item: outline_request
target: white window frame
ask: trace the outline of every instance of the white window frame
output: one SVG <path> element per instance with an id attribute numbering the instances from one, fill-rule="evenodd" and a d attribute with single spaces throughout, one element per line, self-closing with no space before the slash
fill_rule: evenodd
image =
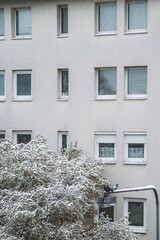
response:
<path id="1" fill-rule="evenodd" d="M 58 131 L 58 150 L 61 150 L 59 149 L 63 150 L 63 149 L 62 146 L 63 148 L 62 143 L 62 136 L 65 135 L 67 136 L 67 145 L 68 143 L 68 131 Z"/>
<path id="2" fill-rule="evenodd" d="M 147 162 L 147 133 L 145 132 L 124 132 L 124 164 L 146 164 Z M 140 144 L 144 144 L 144 158 L 128 158 L 128 144 L 133 144 L 131 143 Z"/>
<path id="3" fill-rule="evenodd" d="M 133 66 L 129 67 L 125 67 L 125 99 L 145 99 L 143 100 L 147 99 L 147 90 L 148 74 L 148 70 L 147 66 Z M 141 68 L 145 68 L 147 69 L 147 73 L 146 86 L 146 94 L 128 94 L 128 70 L 131 69 L 143 69 Z"/>
<path id="4" fill-rule="evenodd" d="M 6 39 L 5 38 L 5 12 L 4 8 L 0 8 L 0 11 L 3 11 L 4 17 L 4 27 L 3 25 L 4 29 L 4 35 L 2 35 L 0 36 L 0 40 Z"/>
<path id="5" fill-rule="evenodd" d="M 100 160 L 104 163 L 109 164 L 115 164 L 116 162 L 116 132 L 110 132 L 96 131 L 95 134 L 95 158 L 96 160 Z M 112 157 L 99 157 L 99 143 L 113 143 L 114 145 L 114 155 L 113 159 Z"/>
<path id="6" fill-rule="evenodd" d="M 132 230 L 133 231 L 136 233 L 146 233 L 147 229 L 147 201 L 146 199 L 128 198 L 124 198 L 124 216 L 128 218 L 129 218 L 128 213 L 129 215 L 128 203 L 131 202 L 139 202 L 141 203 L 142 201 L 143 205 L 143 224 L 144 222 L 143 226 L 135 226 L 129 225 L 129 226 Z"/>
<path id="7" fill-rule="evenodd" d="M 6 99 L 6 84 L 5 75 L 5 71 L 1 71 L 0 69 L 0 75 L 4 75 L 4 95 L 2 96 L 0 96 L 0 101 L 5 101 Z"/>
<path id="8" fill-rule="evenodd" d="M 97 68 L 95 69 L 96 73 L 96 77 L 95 84 L 96 92 L 95 96 L 96 94 L 96 99 L 99 100 L 116 100 L 117 98 L 117 67 L 100 67 L 102 68 Z M 99 82 L 99 71 L 104 70 L 108 70 L 106 69 L 110 70 L 108 69 L 115 69 L 116 71 L 116 94 L 110 95 L 106 94 L 108 95 L 100 95 L 98 94 L 98 90 L 99 84 L 98 86 Z"/>
<path id="9" fill-rule="evenodd" d="M 95 35 L 112 35 L 117 34 L 117 1 L 113 0 L 109 0 L 111 1 L 104 1 L 95 3 L 95 21 L 96 21 L 95 26 L 96 30 L 95 28 Z M 116 30 L 108 31 L 100 31 L 99 28 L 99 6 L 108 5 L 113 5 L 113 3 L 116 7 Z"/>
<path id="10" fill-rule="evenodd" d="M 61 100 L 69 100 L 69 69 L 68 68 L 64 68 L 62 69 L 58 69 L 58 99 Z M 64 71 L 68 71 L 68 95 L 63 95 L 62 92 L 62 72 Z"/>
<path id="11" fill-rule="evenodd" d="M 16 8 L 12 9 L 12 33 L 13 39 L 28 39 L 32 38 L 32 12 L 31 7 L 18 7 L 20 8 Z M 17 35 L 16 22 L 16 12 L 22 10 L 23 10 L 26 9 L 30 10 L 31 14 L 31 33 L 29 34 L 23 34 Z"/>
<path id="12" fill-rule="evenodd" d="M 17 71 L 13 71 L 13 100 L 20 101 L 32 101 L 32 87 L 33 89 L 32 85 L 33 85 L 32 81 L 33 83 L 32 78 L 32 71 L 30 70 L 15 70 Z M 17 95 L 17 74 L 31 74 L 31 95 Z"/>
<path id="13" fill-rule="evenodd" d="M 22 134 L 27 135 L 31 135 L 31 141 L 32 139 L 32 131 L 30 130 L 17 130 L 19 131 L 15 130 L 13 132 L 13 142 L 14 144 L 18 144 L 17 141 L 17 135 L 19 134 L 21 134 L 24 135 Z"/>
<path id="14" fill-rule="evenodd" d="M 63 8 L 67 8 L 68 11 L 68 5 L 66 4 L 62 4 L 64 5 L 58 5 L 57 8 L 57 36 L 60 37 L 68 37 L 68 31 L 65 33 L 62 32 L 62 10 Z M 67 22 L 67 31 L 68 29 L 69 26 L 68 21 Z"/>
<path id="15" fill-rule="evenodd" d="M 147 33 L 147 28 L 141 29 L 142 28 L 136 29 L 131 30 L 133 29 L 130 30 L 128 27 L 129 23 L 128 25 L 129 16 L 128 11 L 128 7 L 129 3 L 135 3 L 146 2 L 147 4 L 147 8 L 148 6 L 148 0 L 139 0 L 141 1 L 135 0 L 126 0 L 126 33 Z M 148 18 L 148 11 L 147 13 L 147 20 Z M 148 21 L 147 24 L 148 26 Z"/>

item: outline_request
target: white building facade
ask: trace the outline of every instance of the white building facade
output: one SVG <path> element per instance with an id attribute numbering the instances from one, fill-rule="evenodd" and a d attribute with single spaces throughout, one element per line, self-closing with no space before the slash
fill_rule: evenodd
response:
<path id="1" fill-rule="evenodd" d="M 160 13 L 160 0 L 122 0 L 112 1 L 104 0 L 100 1 L 88 0 L 47 0 L 9 0 L 5 1 L 1 0 L 0 5 L 0 138 L 6 137 L 16 143 L 30 141 L 38 132 L 42 132 L 48 140 L 49 147 L 56 151 L 59 147 L 66 147 L 67 142 L 78 140 L 78 145 L 94 158 L 104 161 L 105 171 L 112 184 L 118 183 L 120 188 L 129 188 L 150 185 L 154 185 L 160 195 L 160 115 L 159 108 L 160 82 L 159 78 L 160 72 Z M 117 203 L 110 209 L 115 220 L 130 211 L 131 228 L 136 232 L 141 233 L 141 239 L 150 240 L 156 240 L 156 214 L 154 193 L 148 192 L 126 193 L 117 195 Z"/>

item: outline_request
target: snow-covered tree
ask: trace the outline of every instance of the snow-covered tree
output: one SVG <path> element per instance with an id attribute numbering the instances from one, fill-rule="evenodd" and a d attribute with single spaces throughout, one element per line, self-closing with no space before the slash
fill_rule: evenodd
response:
<path id="1" fill-rule="evenodd" d="M 69 145 L 68 150 L 54 153 L 48 149 L 45 138 L 39 134 L 31 142 L 25 145 L 24 144 L 12 145 L 10 141 L 5 139 L 0 141 L 0 240 L 80 240 L 84 239 L 89 240 L 98 239 L 119 240 L 124 239 L 134 240 L 138 237 L 133 234 L 129 228 L 127 223 L 123 220 L 111 224 L 107 219 L 102 218 L 96 225 L 93 220 L 95 212 L 94 207 L 95 199 L 102 193 L 103 185 L 108 181 L 103 175 L 103 168 L 101 163 L 90 158 L 84 153 L 78 149 L 76 145 Z"/>

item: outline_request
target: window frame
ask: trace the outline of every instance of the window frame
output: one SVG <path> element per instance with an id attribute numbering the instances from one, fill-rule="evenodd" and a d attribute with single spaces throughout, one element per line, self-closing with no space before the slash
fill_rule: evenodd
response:
<path id="1" fill-rule="evenodd" d="M 146 66 L 128 66 L 130 67 L 125 67 L 125 97 L 123 98 L 128 99 L 143 99 L 141 100 L 145 99 L 143 100 L 147 99 L 148 83 L 148 67 Z M 129 79 L 128 76 L 129 78 L 128 70 L 130 69 L 146 69 L 147 73 L 146 84 L 146 94 L 129 94 L 128 91 L 128 83 Z"/>
<path id="2" fill-rule="evenodd" d="M 130 33 L 147 33 L 148 31 L 148 0 L 139 0 L 141 1 L 135 0 L 126 0 L 126 29 L 125 33 L 129 34 Z M 139 3 L 141 2 L 146 2 L 147 6 L 147 17 L 146 15 L 147 21 L 147 27 L 143 29 L 144 28 L 140 29 L 142 28 L 132 29 L 130 31 L 129 26 L 129 17 L 128 8 L 130 7 L 128 7 L 130 3 Z"/>
<path id="3" fill-rule="evenodd" d="M 57 5 L 57 37 L 68 37 L 68 32 L 69 34 L 68 27 L 69 29 L 68 18 L 68 4 L 64 4 L 60 5 Z M 63 9 L 66 8 L 67 10 L 67 32 L 63 32 L 62 27 L 62 21 L 63 23 L 62 19 L 63 17 L 62 13 L 62 9 Z"/>
<path id="4" fill-rule="evenodd" d="M 13 73 L 13 100 L 16 101 L 32 101 L 33 88 L 32 84 L 33 86 L 32 74 L 32 70 L 14 70 Z M 31 76 L 31 95 L 17 95 L 17 74 L 30 74 Z"/>
<path id="5" fill-rule="evenodd" d="M 65 100 L 63 101 L 69 100 L 69 69 L 67 68 L 61 68 L 63 69 L 58 69 L 58 100 Z M 68 82 L 68 87 L 67 85 L 68 89 L 68 94 L 67 95 L 63 95 L 62 90 L 62 73 L 66 71 L 67 73 L 68 71 L 68 80 L 67 78 Z"/>
<path id="6" fill-rule="evenodd" d="M 65 135 L 67 136 L 67 140 L 66 145 L 68 145 L 68 131 L 58 131 L 58 150 L 64 150 L 68 148 L 66 147 L 67 148 L 63 148 L 63 142 L 62 144 L 63 139 L 62 141 L 62 136 Z"/>
<path id="7" fill-rule="evenodd" d="M 97 131 L 94 133 L 95 139 L 95 159 L 98 160 L 99 160 L 106 164 L 116 164 L 117 154 L 117 148 L 116 139 L 117 135 L 115 131 L 114 132 L 112 131 L 113 132 L 105 131 Z M 114 157 L 99 157 L 99 144 L 101 143 L 113 143 L 114 145 Z M 103 141 L 105 140 L 105 142 L 101 142 Z"/>
<path id="8" fill-rule="evenodd" d="M 2 35 L 0 35 L 0 40 L 4 40 L 5 38 L 5 9 L 0 7 L 0 11 L 4 12 L 3 13 L 3 22 L 4 34 Z"/>
<path id="9" fill-rule="evenodd" d="M 95 35 L 113 35 L 117 34 L 117 1 L 115 0 L 109 0 L 111 1 L 106 1 L 96 2 L 95 5 Z M 111 5 L 112 3 L 112 6 L 114 2 L 116 9 L 116 14 L 115 18 L 116 16 L 115 22 L 116 20 L 116 29 L 111 31 L 100 31 L 99 26 L 100 26 L 100 22 L 99 7 L 105 5 Z"/>
<path id="10" fill-rule="evenodd" d="M 18 134 L 23 135 L 23 134 L 26 135 L 31 135 L 31 142 L 32 140 L 32 130 L 14 130 L 13 133 L 13 143 L 16 144 L 20 144 L 22 143 L 18 143 L 17 140 L 17 136 Z"/>
<path id="11" fill-rule="evenodd" d="M 0 96 L 0 101 L 6 101 L 6 81 L 5 77 L 6 79 L 5 72 L 4 70 L 0 70 L 0 75 L 4 75 L 4 95 Z"/>
<path id="12" fill-rule="evenodd" d="M 102 67 L 98 68 L 95 68 L 96 74 L 95 86 L 96 92 L 95 94 L 96 100 L 116 100 L 117 98 L 117 67 Z M 110 94 L 100 95 L 98 94 L 99 84 L 99 72 L 102 70 L 112 70 L 110 69 L 115 69 L 116 77 L 116 94 L 114 94 L 108 95 Z"/>
<path id="13" fill-rule="evenodd" d="M 124 164 L 146 164 L 147 162 L 147 133 L 145 132 L 124 132 Z M 129 158 L 128 155 L 128 144 L 135 144 L 133 143 L 138 144 L 144 144 L 144 158 Z"/>
<path id="14" fill-rule="evenodd" d="M 129 215 L 128 217 L 129 211 L 129 205 L 128 207 L 129 202 L 132 202 L 143 203 L 143 226 L 135 226 L 129 225 L 129 226 L 132 230 L 133 231 L 136 233 L 146 233 L 147 229 L 147 199 L 139 198 L 124 198 L 124 216 L 126 216 L 129 220 Z"/>
<path id="15" fill-rule="evenodd" d="M 32 11 L 31 6 L 24 6 L 26 7 L 21 7 L 13 8 L 12 11 L 12 39 L 28 39 L 32 38 Z M 26 9 L 30 10 L 31 16 L 31 32 L 28 34 L 17 34 L 17 20 L 16 13 L 21 10 L 25 10 L 23 9 L 28 10 Z"/>

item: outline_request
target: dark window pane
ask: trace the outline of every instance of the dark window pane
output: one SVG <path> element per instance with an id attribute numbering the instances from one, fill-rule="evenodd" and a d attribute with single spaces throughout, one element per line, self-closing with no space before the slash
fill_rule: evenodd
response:
<path id="1" fill-rule="evenodd" d="M 2 9 L 0 9 L 0 36 L 4 36 L 4 10 Z"/>
<path id="2" fill-rule="evenodd" d="M 105 69 L 103 70 L 99 70 L 98 73 L 98 95 L 115 95 L 116 93 L 117 84 L 116 81 L 117 76 L 116 75 L 116 69 Z"/>
<path id="3" fill-rule="evenodd" d="M 104 207 L 106 208 L 99 207 L 99 215 L 102 213 L 104 213 L 104 216 L 109 218 L 112 223 L 114 220 L 114 207 L 112 206 L 108 207 Z"/>
<path id="4" fill-rule="evenodd" d="M 144 158 L 144 144 L 129 143 L 128 146 L 128 158 Z"/>
<path id="5" fill-rule="evenodd" d="M 17 144 L 23 143 L 26 144 L 30 142 L 31 140 L 31 135 L 29 134 L 17 134 Z"/>
<path id="6" fill-rule="evenodd" d="M 0 139 L 4 139 L 5 138 L 5 134 L 0 134 Z"/>
<path id="7" fill-rule="evenodd" d="M 21 96 L 25 95 L 23 96 L 27 95 L 31 95 L 31 74 L 17 74 L 17 95 Z"/>
<path id="8" fill-rule="evenodd" d="M 114 158 L 114 143 L 99 143 L 99 157 Z"/>
<path id="9" fill-rule="evenodd" d="M 62 134 L 62 149 L 67 149 L 67 134 Z"/>
<path id="10" fill-rule="evenodd" d="M 61 10 L 61 33 L 68 33 L 68 8 L 66 7 L 62 7 Z"/>
<path id="11" fill-rule="evenodd" d="M 61 84 L 62 90 L 61 88 L 62 94 L 61 92 L 62 96 L 68 96 L 68 89 L 69 91 L 68 86 L 68 71 L 66 70 L 65 72 L 63 69 L 61 79 Z"/>
<path id="12" fill-rule="evenodd" d="M 16 11 L 16 35 L 31 35 L 31 10 L 29 9 L 20 9 Z"/>
<path id="13" fill-rule="evenodd" d="M 0 96 L 4 96 L 5 92 L 5 88 L 4 79 L 4 74 L 0 74 Z"/>
<path id="14" fill-rule="evenodd" d="M 130 225 L 135 226 L 143 226 L 144 224 L 143 214 L 144 212 L 144 206 L 143 202 L 129 202 L 128 205 L 129 219 Z"/>

